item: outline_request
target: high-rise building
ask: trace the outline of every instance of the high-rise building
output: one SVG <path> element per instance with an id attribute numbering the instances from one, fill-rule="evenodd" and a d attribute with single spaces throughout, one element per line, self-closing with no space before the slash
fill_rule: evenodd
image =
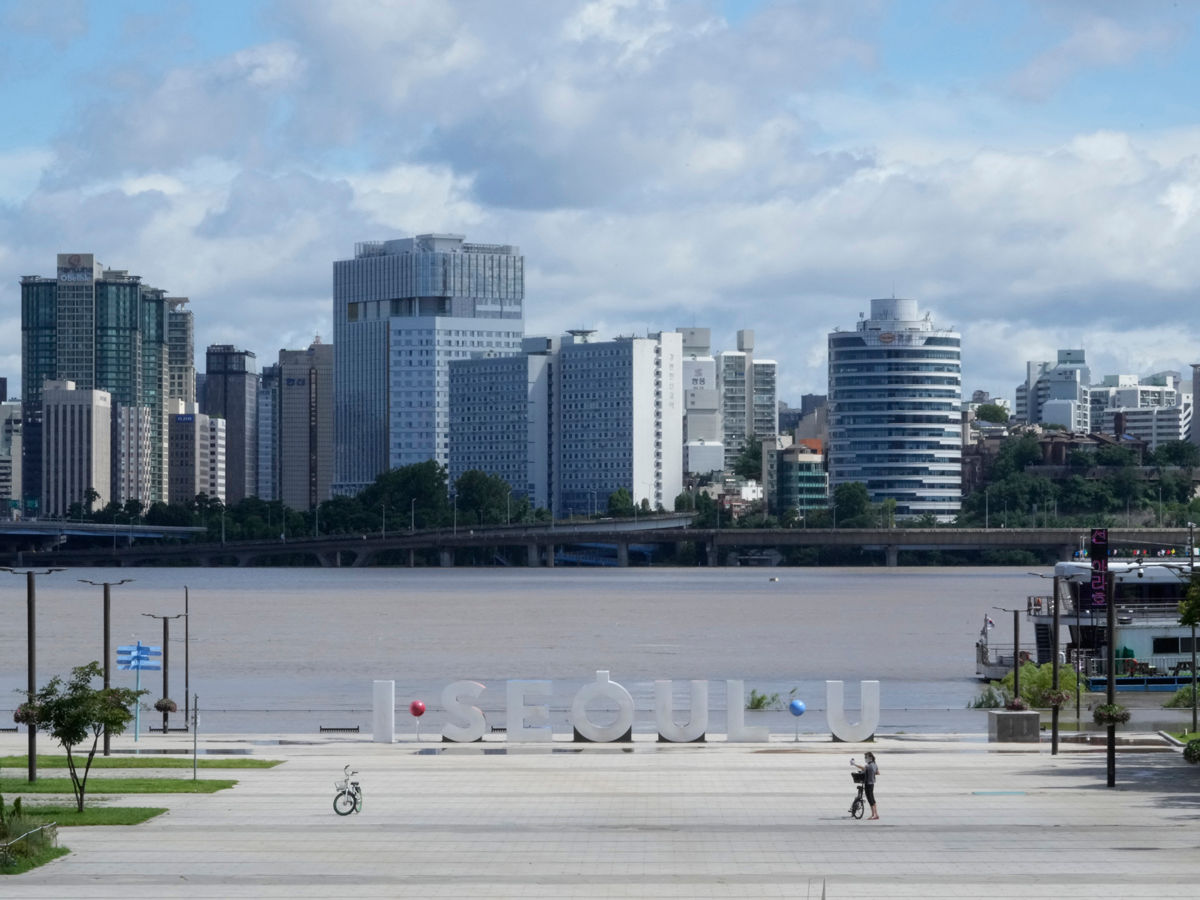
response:
<path id="1" fill-rule="evenodd" d="M 560 342 L 557 338 L 532 337 L 524 339 L 521 356 L 499 356 L 482 353 L 471 359 L 451 361 L 449 368 L 450 390 L 450 452 L 448 474 L 451 485 L 468 470 L 479 470 L 506 480 L 516 496 L 526 498 L 532 507 L 551 509 L 556 490 L 552 480 L 551 423 L 551 374 L 557 367 Z"/>
<path id="2" fill-rule="evenodd" d="M 145 407 L 118 406 L 114 411 L 112 427 L 113 445 L 111 458 L 113 466 L 111 499 L 121 504 L 131 499 L 142 500 L 151 494 L 150 485 L 152 462 L 158 456 L 152 444 L 151 411 Z M 169 455 L 168 451 L 168 481 L 169 477 Z"/>
<path id="3" fill-rule="evenodd" d="M 425 234 L 413 238 L 357 244 L 354 258 L 334 262 L 335 428 L 335 494 L 352 494 L 362 490 L 388 469 L 433 459 L 447 466 L 449 461 L 449 362 L 483 351 L 512 355 L 518 353 L 523 335 L 524 260 L 516 246 L 467 243 L 461 234 Z"/>
<path id="4" fill-rule="evenodd" d="M 609 494 L 622 487 L 629 491 L 635 505 L 647 500 L 651 508 L 671 509 L 683 486 L 683 383 L 682 336 L 677 332 L 663 332 L 643 338 L 625 337 L 603 342 L 564 339 L 560 352 L 558 390 L 558 493 L 556 514 L 604 509 Z"/>
<path id="5" fill-rule="evenodd" d="M 23 420 L 21 403 L 0 401 L 0 517 L 7 519 L 19 514 L 22 494 L 21 487 L 22 474 L 21 465 L 23 432 L 22 427 Z"/>
<path id="6" fill-rule="evenodd" d="M 721 351 L 717 357 L 717 363 L 723 432 L 725 469 L 730 470 L 734 467 L 749 438 L 773 436 L 778 432 L 777 364 L 771 360 L 755 360 L 754 355 L 755 338 L 752 330 L 746 329 L 737 331 L 737 351 Z"/>
<path id="7" fill-rule="evenodd" d="M 201 493 L 211 498 L 225 501 L 224 470 L 223 466 L 225 421 L 196 412 L 195 404 L 184 404 L 191 411 L 173 414 L 170 426 L 170 504 L 189 505 Z"/>
<path id="8" fill-rule="evenodd" d="M 718 389 L 717 364 L 711 353 L 709 328 L 677 328 L 682 337 L 684 412 L 684 468 L 688 474 L 703 475 L 723 470 L 725 465 L 720 393 Z"/>
<path id="9" fill-rule="evenodd" d="M 167 297 L 168 315 L 167 323 L 168 333 L 168 396 L 190 404 L 196 402 L 196 375 L 194 353 L 194 314 L 184 307 L 190 302 L 187 297 Z"/>
<path id="10" fill-rule="evenodd" d="M 1056 362 L 1028 360 L 1026 381 L 1016 388 L 1015 419 L 1028 424 L 1058 424 L 1072 432 L 1087 433 L 1091 430 L 1090 370 L 1086 362 L 1084 349 L 1059 349 Z"/>
<path id="11" fill-rule="evenodd" d="M 105 506 L 111 497 L 111 437 L 112 403 L 107 391 L 80 389 L 71 380 L 47 380 L 41 391 L 41 428 L 43 470 L 41 479 L 43 490 L 42 515 L 64 516 L 73 504 L 95 509 Z"/>
<path id="12" fill-rule="evenodd" d="M 521 357 L 489 357 L 486 353 L 451 364 L 451 481 L 474 468 L 502 478 L 536 507 L 550 508 L 556 516 L 603 512 L 612 493 L 623 488 L 637 504 L 646 501 L 652 507 L 672 508 L 683 482 L 683 405 L 681 336 L 677 331 L 594 343 L 588 331 L 579 330 L 561 338 L 528 337 Z"/>
<path id="13" fill-rule="evenodd" d="M 110 395 L 113 408 L 148 409 L 150 434 L 146 495 L 138 498 L 148 505 L 167 496 L 168 304 L 164 292 L 143 284 L 140 277 L 123 270 L 105 269 L 92 254 L 58 254 L 56 277 L 25 276 L 21 279 L 22 319 L 22 399 L 25 410 L 23 493 L 32 509 L 42 493 L 41 387 L 46 380 L 72 380 L 80 391 L 103 390 Z M 110 486 L 104 487 L 105 496 L 110 496 Z"/>
<path id="14" fill-rule="evenodd" d="M 864 484 L 873 503 L 894 498 L 898 517 L 911 518 L 931 514 L 939 521 L 950 521 L 958 514 L 961 503 L 962 416 L 961 411 L 961 338 L 957 332 L 935 329 L 928 316 L 920 318 L 914 299 L 871 299 L 871 316 L 858 322 L 854 331 L 836 331 L 828 335 L 829 394 L 828 409 L 830 487 L 857 481 Z"/>
<path id="15" fill-rule="evenodd" d="M 260 375 L 257 398 L 258 498 L 267 501 L 280 500 L 279 444 L 278 424 L 280 393 L 280 368 L 278 363 L 264 366 Z"/>
<path id="16" fill-rule="evenodd" d="M 258 375 L 255 355 L 252 351 L 239 350 L 231 345 L 210 345 L 206 352 L 205 406 L 200 409 L 208 416 L 223 418 L 226 423 L 226 503 L 232 505 L 257 494 L 257 466 L 258 458 L 257 425 Z"/>
<path id="17" fill-rule="evenodd" d="M 333 441 L 334 411 L 333 402 L 334 346 L 321 343 L 319 336 L 306 350 L 281 350 L 279 354 L 279 414 L 277 432 L 281 499 L 288 508 L 303 510 L 311 509 L 329 498 L 333 475 Z"/>

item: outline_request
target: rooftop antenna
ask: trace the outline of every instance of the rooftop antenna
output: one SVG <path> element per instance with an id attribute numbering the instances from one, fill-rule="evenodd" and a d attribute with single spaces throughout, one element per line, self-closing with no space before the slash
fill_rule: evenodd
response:
<path id="1" fill-rule="evenodd" d="M 595 329 L 568 329 L 567 333 L 573 336 L 579 343 L 589 343 L 591 335 L 595 334 Z"/>

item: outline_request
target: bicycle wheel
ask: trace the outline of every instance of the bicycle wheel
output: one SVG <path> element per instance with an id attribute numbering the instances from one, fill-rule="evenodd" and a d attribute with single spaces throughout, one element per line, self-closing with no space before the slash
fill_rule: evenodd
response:
<path id="1" fill-rule="evenodd" d="M 341 816 L 345 816 L 355 811 L 356 804 L 355 799 L 351 793 L 347 791 L 342 791 L 337 794 L 333 801 L 334 812 Z"/>
<path id="2" fill-rule="evenodd" d="M 864 801 L 860 798 L 855 798 L 850 809 L 850 813 L 854 819 L 861 819 L 864 813 Z"/>
<path id="3" fill-rule="evenodd" d="M 356 793 L 355 813 L 360 813 L 362 809 L 363 801 L 363 793 L 360 788 Z"/>

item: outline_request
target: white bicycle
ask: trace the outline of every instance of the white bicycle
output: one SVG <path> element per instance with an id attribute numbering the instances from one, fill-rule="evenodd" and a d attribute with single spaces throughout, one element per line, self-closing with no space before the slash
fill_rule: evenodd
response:
<path id="1" fill-rule="evenodd" d="M 363 792 L 359 782 L 350 780 L 352 776 L 358 774 L 358 770 L 353 770 L 347 764 L 344 768 L 345 779 L 335 783 L 335 788 L 338 792 L 333 801 L 334 812 L 341 816 L 361 812 L 363 800 Z"/>

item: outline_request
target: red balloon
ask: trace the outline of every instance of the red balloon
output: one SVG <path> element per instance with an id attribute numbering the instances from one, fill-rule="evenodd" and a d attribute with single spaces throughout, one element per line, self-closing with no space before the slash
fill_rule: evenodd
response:
<path id="1" fill-rule="evenodd" d="M 423 715 L 426 709 L 425 704 L 419 700 L 415 700 L 410 703 L 410 713 L 415 717 L 419 717 Z"/>

